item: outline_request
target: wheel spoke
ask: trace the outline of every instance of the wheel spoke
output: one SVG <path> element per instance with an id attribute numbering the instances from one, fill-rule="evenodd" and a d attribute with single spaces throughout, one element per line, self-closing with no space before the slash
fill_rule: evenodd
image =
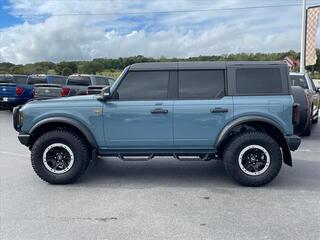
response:
<path id="1" fill-rule="evenodd" d="M 270 156 L 265 148 L 261 146 L 257 145 L 252 145 L 245 147 L 240 153 L 238 160 L 240 167 L 242 171 L 249 175 L 257 175 L 261 174 L 266 171 L 266 170 L 270 164 Z"/>
<path id="2" fill-rule="evenodd" d="M 71 149 L 66 145 L 61 143 L 56 143 L 49 146 L 45 150 L 43 154 L 43 162 L 46 168 L 50 171 L 56 174 L 64 173 L 70 169 L 74 162 L 73 153 Z"/>

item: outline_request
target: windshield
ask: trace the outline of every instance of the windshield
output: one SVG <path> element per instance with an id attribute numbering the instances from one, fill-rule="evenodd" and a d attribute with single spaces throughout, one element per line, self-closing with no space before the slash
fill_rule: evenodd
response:
<path id="1" fill-rule="evenodd" d="M 90 77 L 84 76 L 72 76 L 68 77 L 67 81 L 67 85 L 72 85 L 87 86 L 91 85 L 91 82 Z"/>
<path id="2" fill-rule="evenodd" d="M 15 83 L 13 77 L 11 76 L 6 76 L 2 75 L 1 77 L 0 75 L 0 83 Z"/>
<path id="3" fill-rule="evenodd" d="M 292 86 L 299 86 L 305 89 L 308 89 L 308 86 L 305 76 L 293 75 L 290 76 Z"/>
<path id="4" fill-rule="evenodd" d="M 47 79 L 46 76 L 29 76 L 27 82 L 27 84 L 31 85 L 36 84 L 47 83 Z"/>
<path id="5" fill-rule="evenodd" d="M 119 81 L 127 72 L 129 68 L 129 66 L 127 66 L 122 72 L 120 75 L 115 81 L 112 85 L 110 89 L 110 91 L 112 94 L 114 90 L 119 83 Z"/>

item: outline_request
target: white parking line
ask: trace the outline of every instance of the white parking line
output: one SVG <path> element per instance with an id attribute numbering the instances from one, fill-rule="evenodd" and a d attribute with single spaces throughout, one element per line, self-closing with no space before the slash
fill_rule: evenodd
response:
<path id="1" fill-rule="evenodd" d="M 320 151 L 313 150 L 309 149 L 299 149 L 295 152 L 307 152 L 320 153 Z"/>
<path id="2" fill-rule="evenodd" d="M 9 155 L 21 157 L 28 157 L 28 156 L 26 153 L 25 155 L 23 154 L 14 153 L 2 151 L 0 151 L 0 156 L 1 154 L 8 155 Z"/>

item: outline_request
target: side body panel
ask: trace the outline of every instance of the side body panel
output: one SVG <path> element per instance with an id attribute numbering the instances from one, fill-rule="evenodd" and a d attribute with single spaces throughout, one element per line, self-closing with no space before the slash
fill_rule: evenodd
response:
<path id="1" fill-rule="evenodd" d="M 22 127 L 21 131 L 25 133 L 30 133 L 30 130 L 38 123 L 44 120 L 52 118 L 64 118 L 71 119 L 79 123 L 85 127 L 91 132 L 94 137 L 96 141 L 98 146 L 102 146 L 104 143 L 103 120 L 102 117 L 102 103 L 96 99 L 92 96 L 80 96 L 78 97 L 71 97 L 68 101 L 64 101 L 65 98 L 60 99 L 35 101 L 29 104 L 25 105 L 22 109 L 24 113 L 24 123 Z M 63 103 L 63 109 L 61 107 Z"/>
<path id="2" fill-rule="evenodd" d="M 233 96 L 234 104 L 234 119 L 246 116 L 248 117 L 253 116 L 258 116 L 263 117 L 269 119 L 278 125 L 285 135 L 293 135 L 292 113 L 293 99 L 291 95 L 285 95 L 281 96 Z"/>
<path id="3" fill-rule="evenodd" d="M 179 100 L 174 102 L 174 147 L 179 148 L 212 149 L 216 138 L 227 122 L 233 121 L 233 98 L 228 96 L 221 99 L 209 100 Z"/>
<path id="4" fill-rule="evenodd" d="M 104 148 L 112 149 L 153 148 L 171 148 L 173 144 L 173 103 L 170 99 L 163 101 L 111 101 L 103 103 L 104 107 L 103 118 L 105 138 Z M 159 113 L 153 114 L 152 111 L 156 109 L 162 109 L 167 111 L 167 113 Z"/>

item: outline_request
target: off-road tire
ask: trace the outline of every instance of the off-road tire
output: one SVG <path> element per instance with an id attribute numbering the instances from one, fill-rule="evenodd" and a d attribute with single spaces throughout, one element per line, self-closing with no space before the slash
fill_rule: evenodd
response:
<path id="1" fill-rule="evenodd" d="M 79 136 L 73 132 L 68 130 L 52 130 L 41 135 L 35 142 L 31 150 L 31 160 L 32 166 L 37 175 L 43 180 L 49 183 L 54 184 L 67 184 L 75 182 L 85 171 L 87 168 L 90 160 L 89 149 L 84 139 Z M 73 165 L 67 172 L 60 174 L 56 174 L 49 171 L 45 166 L 43 160 L 43 154 L 46 148 L 50 145 L 56 143 L 60 143 L 64 144 L 69 147 L 72 151 L 74 156 L 74 161 Z"/>
<path id="2" fill-rule="evenodd" d="M 303 136 L 310 136 L 311 134 L 312 123 L 312 119 L 311 116 L 308 124 L 307 124 L 305 129 L 302 135 Z"/>
<path id="3" fill-rule="evenodd" d="M 232 139 L 226 147 L 224 152 L 223 159 L 225 168 L 227 173 L 238 183 L 245 186 L 261 186 L 266 184 L 273 180 L 278 174 L 281 168 L 282 164 L 282 156 L 279 144 L 271 137 L 265 133 L 252 131 L 253 132 L 248 132 L 242 133 Z M 258 145 L 266 149 L 270 157 L 270 164 L 266 171 L 256 176 L 248 175 L 241 169 L 238 161 L 240 153 L 244 149 L 250 145 Z"/>

